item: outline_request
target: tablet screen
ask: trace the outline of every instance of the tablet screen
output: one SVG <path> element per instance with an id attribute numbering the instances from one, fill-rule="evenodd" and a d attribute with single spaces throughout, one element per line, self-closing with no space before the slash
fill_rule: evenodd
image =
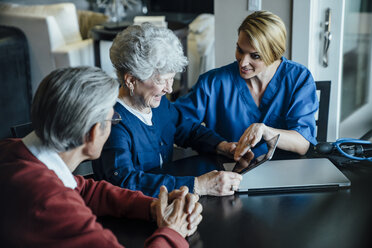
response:
<path id="1" fill-rule="evenodd" d="M 269 140 L 264 142 L 267 146 L 267 153 L 259 156 L 250 161 L 251 162 L 247 165 L 242 164 L 244 163 L 237 162 L 234 167 L 232 171 L 240 174 L 244 174 L 249 171 L 263 163 L 271 159 L 275 151 L 279 138 L 279 133 L 278 135 Z"/>

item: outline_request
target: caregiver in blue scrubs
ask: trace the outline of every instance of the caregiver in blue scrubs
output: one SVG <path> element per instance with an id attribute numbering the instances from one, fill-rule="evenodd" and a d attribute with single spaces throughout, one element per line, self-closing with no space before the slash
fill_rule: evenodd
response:
<path id="1" fill-rule="evenodd" d="M 213 171 L 197 177 L 191 176 L 178 177 L 164 174 L 152 174 L 151 170 L 159 168 L 165 163 L 172 161 L 173 143 L 185 147 L 191 147 L 197 151 L 218 153 L 233 156 L 236 144 L 227 142 L 213 131 L 192 121 L 184 119 L 177 109 L 167 100 L 165 94 L 172 92 L 172 87 L 175 74 L 182 71 L 187 64 L 187 59 L 183 54 L 181 43 L 172 31 L 149 24 L 143 24 L 139 26 L 130 26 L 117 35 L 110 50 L 110 58 L 116 70 L 121 85 L 117 102 L 114 107 L 115 111 L 121 115 L 122 120 L 112 128 L 110 136 L 105 144 L 100 158 L 93 162 L 93 169 L 97 178 L 109 181 L 115 185 L 134 190 L 139 190 L 150 196 L 157 196 L 161 185 L 165 185 L 169 191 L 185 185 L 193 192 L 202 195 L 231 195 L 237 190 L 242 178 L 239 174 L 233 172 L 219 171 Z"/>
<path id="2" fill-rule="evenodd" d="M 306 153 L 310 144 L 316 145 L 315 114 L 318 108 L 315 83 L 310 71 L 304 66 L 283 57 L 286 47 L 286 32 L 285 25 L 279 17 L 267 11 L 257 11 L 248 16 L 239 27 L 235 53 L 236 61 L 220 68 L 212 70 L 200 76 L 198 81 L 189 94 L 177 100 L 176 107 L 187 117 L 199 123 L 205 122 L 206 126 L 214 130 L 228 141 L 239 141 L 234 157 L 238 161 L 245 152 L 256 146 L 263 139 L 267 140 L 280 133 L 278 148 L 302 155 Z"/>

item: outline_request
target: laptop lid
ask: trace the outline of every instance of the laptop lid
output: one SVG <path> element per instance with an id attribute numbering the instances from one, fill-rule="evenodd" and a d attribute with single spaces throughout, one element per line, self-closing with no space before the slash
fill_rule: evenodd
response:
<path id="1" fill-rule="evenodd" d="M 335 165 L 326 158 L 314 158 L 312 159 L 301 159 L 283 160 L 267 161 L 249 172 L 244 174 L 238 190 L 238 192 L 260 193 L 302 191 L 326 189 L 336 189 L 340 187 L 350 187 L 351 183 Z"/>

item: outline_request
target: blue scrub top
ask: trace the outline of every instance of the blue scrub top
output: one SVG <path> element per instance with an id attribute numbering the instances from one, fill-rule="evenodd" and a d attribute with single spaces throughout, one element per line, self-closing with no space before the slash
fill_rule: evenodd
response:
<path id="1" fill-rule="evenodd" d="M 295 130 L 311 143 L 317 145 L 316 137 L 315 114 L 318 109 L 318 101 L 316 93 L 316 86 L 313 78 L 310 72 L 306 67 L 282 57 L 282 61 L 272 79 L 266 88 L 259 107 L 255 103 L 247 85 L 244 79 L 240 76 L 238 63 L 235 62 L 220 68 L 212 70 L 200 76 L 198 82 L 186 96 L 180 98 L 176 101 L 175 105 L 185 117 L 197 122 L 198 123 L 204 122 L 208 128 L 214 130 L 223 137 L 229 141 L 239 141 L 240 137 L 249 126 L 254 123 L 263 123 L 268 126 L 275 128 L 289 130 Z"/>
<path id="2" fill-rule="evenodd" d="M 152 119 L 153 126 L 147 125 L 140 120 L 119 103 L 115 104 L 114 109 L 122 116 L 122 121 L 118 124 L 112 126 L 110 135 L 104 146 L 101 156 L 98 160 L 93 161 L 93 168 L 96 178 L 102 180 L 106 180 L 115 185 L 133 190 L 140 190 L 145 194 L 150 196 L 157 197 L 159 193 L 159 189 L 161 185 L 165 185 L 169 192 L 184 185 L 189 187 L 190 192 L 193 192 L 194 182 L 194 176 L 176 177 L 171 175 L 157 174 L 150 173 L 151 170 L 160 168 L 160 153 L 164 163 L 172 161 L 173 145 L 175 143 L 180 146 L 185 147 L 191 147 L 200 152 L 215 152 L 216 146 L 224 139 L 211 130 L 192 121 L 183 119 L 178 110 L 168 101 L 166 97 L 163 97 L 159 107 L 152 109 L 153 114 Z"/>

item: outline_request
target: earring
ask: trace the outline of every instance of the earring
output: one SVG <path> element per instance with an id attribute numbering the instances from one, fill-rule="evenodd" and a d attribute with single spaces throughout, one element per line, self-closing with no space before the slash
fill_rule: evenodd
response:
<path id="1" fill-rule="evenodd" d="M 134 91 L 133 87 L 130 87 L 130 96 L 133 96 L 134 95 Z"/>
<path id="2" fill-rule="evenodd" d="M 133 84 L 128 83 L 127 85 L 126 83 L 126 85 L 130 92 L 130 96 L 133 96 L 134 94 L 134 89 Z"/>

